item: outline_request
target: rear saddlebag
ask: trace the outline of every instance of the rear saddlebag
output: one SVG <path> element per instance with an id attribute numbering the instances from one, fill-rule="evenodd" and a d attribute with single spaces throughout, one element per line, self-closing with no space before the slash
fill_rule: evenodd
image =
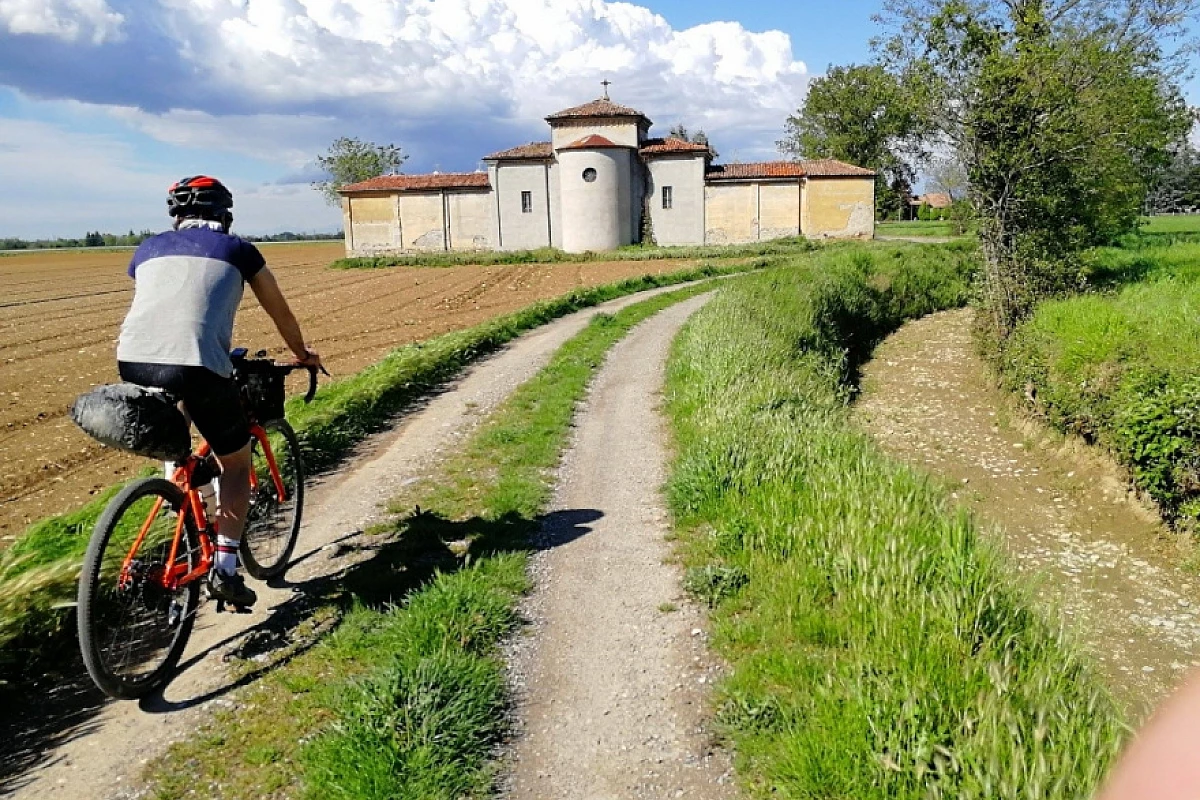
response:
<path id="1" fill-rule="evenodd" d="M 181 461 L 190 453 L 191 445 L 188 423 L 176 405 L 164 393 L 133 384 L 122 383 L 101 386 L 79 396 L 71 408 L 70 415 L 73 421 L 88 434 L 105 445 L 159 460 Z"/>

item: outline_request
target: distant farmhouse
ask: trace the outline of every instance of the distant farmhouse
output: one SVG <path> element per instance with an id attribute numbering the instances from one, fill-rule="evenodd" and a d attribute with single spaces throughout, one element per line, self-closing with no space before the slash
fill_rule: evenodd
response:
<path id="1" fill-rule="evenodd" d="M 811 238 L 871 238 L 874 231 L 874 172 L 837 161 L 714 164 L 709 146 L 673 138 L 649 138 L 651 120 L 639 111 L 612 102 L 606 97 L 547 116 L 552 138 L 484 156 L 487 172 L 382 176 L 341 188 L 348 255 L 367 255 L 385 252 L 466 250 L 524 250 L 550 246 L 570 252 L 603 251 L 638 242 L 674 245 L 745 243 L 802 235 Z"/>

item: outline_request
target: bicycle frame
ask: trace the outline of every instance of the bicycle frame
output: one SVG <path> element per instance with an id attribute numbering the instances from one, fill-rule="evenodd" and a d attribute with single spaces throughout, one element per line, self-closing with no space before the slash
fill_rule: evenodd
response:
<path id="1" fill-rule="evenodd" d="M 212 534 L 213 530 L 203 498 L 193 483 L 194 471 L 212 452 L 207 442 L 202 442 L 199 449 L 178 466 L 171 479 L 184 492 L 185 498 L 177 518 L 171 548 L 167 562 L 171 566 L 161 575 L 162 588 L 171 593 L 206 575 L 212 566 L 215 550 Z M 201 555 L 198 565 L 189 571 L 185 565 L 176 563 L 188 515 L 197 523 Z M 250 426 L 251 435 L 260 445 L 267 462 L 270 475 L 282 502 L 289 498 L 265 429 L 256 423 Z M 162 508 L 163 501 L 160 497 L 155 502 L 122 564 L 120 583 L 124 585 L 131 577 L 130 567 L 150 529 Z M 258 476 L 252 469 L 250 473 L 251 492 L 258 488 Z"/>

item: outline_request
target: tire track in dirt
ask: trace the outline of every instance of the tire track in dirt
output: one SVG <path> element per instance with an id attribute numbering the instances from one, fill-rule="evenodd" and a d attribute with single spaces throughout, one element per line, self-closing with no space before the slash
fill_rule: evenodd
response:
<path id="1" fill-rule="evenodd" d="M 933 315 L 908 324 L 882 344 L 864 369 L 863 394 L 855 411 L 860 422 L 894 455 L 951 482 L 955 498 L 973 510 L 1022 572 L 1032 578 L 1039 597 L 1094 658 L 1116 697 L 1126 705 L 1134 722 L 1140 720 L 1200 662 L 1200 580 L 1179 567 L 1184 552 L 1154 514 L 1129 495 L 1118 469 L 1098 451 L 1059 436 L 1011 411 L 1013 399 L 1000 389 L 974 351 L 969 309 Z"/>
<path id="2" fill-rule="evenodd" d="M 537 588 L 523 610 L 534 624 L 514 645 L 511 676 L 517 688 L 520 731 L 513 751 L 511 776 L 504 796 L 510 800 L 603 800 L 643 798 L 703 798 L 713 800 L 736 797 L 728 754 L 715 749 L 706 725 L 705 697 L 715 670 L 700 634 L 703 614 L 684 597 L 666 536 L 671 527 L 660 489 L 666 477 L 666 435 L 659 411 L 666 353 L 677 330 L 709 297 L 701 296 L 672 307 L 641 324 L 613 348 L 576 417 L 574 439 L 561 467 L 553 514 L 540 536 L 541 550 L 532 559 Z"/>
<path id="3" fill-rule="evenodd" d="M 262 639 L 275 648 L 283 645 L 304 609 L 304 586 L 337 576 L 370 548 L 364 529 L 387 516 L 380 508 L 404 486 L 434 470 L 439 462 L 520 384 L 534 375 L 566 340 L 581 330 L 596 313 L 611 312 L 678 286 L 632 295 L 562 318 L 517 339 L 504 350 L 478 364 L 419 410 L 402 419 L 392 431 L 371 438 L 343 469 L 322 479 L 307 495 L 304 527 L 286 581 L 272 587 L 251 580 L 260 600 L 252 615 L 216 614 L 207 602 L 201 609 L 183 661 L 185 668 L 162 695 L 140 702 L 105 702 L 74 709 L 64 727 L 49 734 L 58 745 L 47 750 L 21 733 L 48 723 L 35 716 L 5 742 L 21 762 L 34 762 L 23 774 L 0 781 L 0 796 L 10 792 L 14 800 L 92 800 L 109 797 L 137 797 L 136 783 L 141 766 L 179 739 L 191 734 L 209 711 L 238 707 L 229 691 L 242 683 L 223 665 L 228 656 L 263 650 Z M 42 713 L 49 700 L 40 697 L 33 714 Z"/>

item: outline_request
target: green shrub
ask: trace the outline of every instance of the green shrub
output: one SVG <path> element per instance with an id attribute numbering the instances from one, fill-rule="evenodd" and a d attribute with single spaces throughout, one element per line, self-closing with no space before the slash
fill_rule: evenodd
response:
<path id="1" fill-rule="evenodd" d="M 1156 501 L 1169 520 L 1181 520 L 1200 498 L 1200 431 L 1195 420 L 1200 411 L 1200 387 L 1194 374 L 1200 355 L 1200 266 L 1198 245 L 1152 245 L 1099 251 L 1091 255 L 1090 268 L 1114 289 L 1107 293 L 1094 293 L 1043 303 L 1015 333 L 998 363 L 1006 386 L 1025 397 L 1053 426 L 1103 446 L 1129 471 L 1135 485 Z"/>

